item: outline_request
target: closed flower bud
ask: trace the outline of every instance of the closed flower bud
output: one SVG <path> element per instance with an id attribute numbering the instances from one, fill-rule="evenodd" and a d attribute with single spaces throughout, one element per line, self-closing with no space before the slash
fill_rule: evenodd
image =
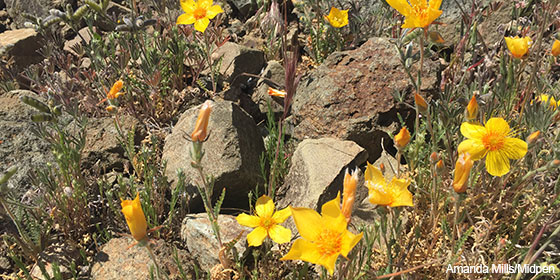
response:
<path id="1" fill-rule="evenodd" d="M 551 52 L 553 56 L 557 56 L 560 55 L 560 42 L 559 40 L 555 40 L 552 46 Z"/>
<path id="2" fill-rule="evenodd" d="M 538 139 L 540 135 L 540 131 L 536 131 L 532 133 L 527 137 L 527 142 L 529 145 L 535 143 Z"/>
<path id="3" fill-rule="evenodd" d="M 476 119 L 478 115 L 478 109 L 479 109 L 475 94 L 474 93 L 470 101 L 467 106 L 466 111 L 466 117 L 468 121 L 471 121 L 476 120 Z"/>
<path id="4" fill-rule="evenodd" d="M 347 223 L 349 223 L 351 219 L 352 210 L 356 195 L 356 189 L 358 178 L 358 172 L 357 167 L 353 172 L 349 173 L 347 168 L 345 175 L 343 185 L 343 190 L 342 213 L 346 218 Z"/>
<path id="5" fill-rule="evenodd" d="M 428 105 L 426 101 L 422 96 L 417 93 L 416 92 L 414 97 L 415 101 L 418 111 L 422 113 L 426 113 L 428 109 Z"/>
<path id="6" fill-rule="evenodd" d="M 431 156 L 430 154 L 430 159 L 432 163 L 436 163 L 439 159 L 440 160 L 439 156 L 437 152 L 432 152 Z"/>
<path id="7" fill-rule="evenodd" d="M 473 162 L 469 153 L 461 153 L 459 157 L 456 162 L 454 174 L 453 185 L 454 190 L 458 193 L 462 193 L 466 191 L 468 181 L 471 169 L 473 165 Z"/>
<path id="8" fill-rule="evenodd" d="M 442 173 L 445 171 L 445 167 L 443 162 L 444 161 L 440 160 L 436 163 L 435 167 L 436 165 L 436 171 L 441 174 Z"/>
<path id="9" fill-rule="evenodd" d="M 529 49 L 533 41 L 528 37 L 518 38 L 520 37 L 517 36 L 513 37 L 505 37 L 506 44 L 512 56 L 519 59 L 523 58 L 528 52 Z"/>
<path id="10" fill-rule="evenodd" d="M 194 130 L 191 135 L 191 138 L 193 142 L 202 142 L 206 139 L 207 135 L 207 128 L 211 111 L 212 111 L 212 101 L 208 100 L 204 102 L 200 109 L 198 117 L 195 126 Z"/>
<path id="11" fill-rule="evenodd" d="M 394 141 L 397 148 L 399 149 L 403 149 L 409 142 L 411 137 L 409 132 L 406 127 L 403 127 L 398 134 L 394 137 Z"/>
<path id="12" fill-rule="evenodd" d="M 147 223 L 141 205 L 138 192 L 136 198 L 133 200 L 121 200 L 122 213 L 124 214 L 127 223 L 133 237 L 138 241 L 144 240 L 147 236 Z"/>

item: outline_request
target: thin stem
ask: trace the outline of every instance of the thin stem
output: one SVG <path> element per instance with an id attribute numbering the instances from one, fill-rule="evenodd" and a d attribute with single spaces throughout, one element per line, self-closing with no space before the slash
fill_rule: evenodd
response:
<path id="1" fill-rule="evenodd" d="M 213 65 L 213 61 L 212 61 L 210 44 L 208 36 L 206 32 L 203 32 L 204 41 L 205 45 L 206 54 L 209 65 L 211 77 L 213 93 L 216 93 L 216 88 L 215 75 Z"/>

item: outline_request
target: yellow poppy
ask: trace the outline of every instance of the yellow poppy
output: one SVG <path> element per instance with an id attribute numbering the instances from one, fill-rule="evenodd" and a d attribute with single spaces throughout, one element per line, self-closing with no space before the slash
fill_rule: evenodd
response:
<path id="1" fill-rule="evenodd" d="M 429 25 L 443 13 L 440 9 L 442 0 L 410 0 L 410 5 L 407 0 L 386 0 L 386 2 L 404 16 L 405 18 L 402 28 L 425 28 Z"/>
<path id="2" fill-rule="evenodd" d="M 460 129 L 463 136 L 467 138 L 458 145 L 458 153 L 463 153 L 468 152 L 474 161 L 481 159 L 486 156 L 485 164 L 488 173 L 494 176 L 502 176 L 509 172 L 510 168 L 510 159 L 520 159 L 527 153 L 527 143 L 520 139 L 509 137 L 513 135 L 508 124 L 503 118 L 492 118 L 486 122 L 485 126 L 466 122 L 462 124 Z"/>
<path id="3" fill-rule="evenodd" d="M 138 192 L 134 200 L 121 200 L 121 207 L 127 223 L 132 235 L 137 241 L 143 241 L 147 236 L 147 223 L 141 205 Z"/>
<path id="4" fill-rule="evenodd" d="M 191 140 L 194 142 L 202 142 L 206 139 L 207 135 L 207 130 L 210 114 L 212 110 L 212 101 L 208 100 L 203 103 L 200 109 L 198 117 L 196 122 L 195 127 L 191 135 Z"/>
<path id="5" fill-rule="evenodd" d="M 471 169 L 473 165 L 473 162 L 469 153 L 463 153 L 459 155 L 459 156 L 456 162 L 454 174 L 453 185 L 454 190 L 458 193 L 462 193 L 466 191 L 468 181 Z"/>
<path id="6" fill-rule="evenodd" d="M 527 53 L 532 43 L 532 41 L 530 37 L 526 37 L 520 38 L 517 36 L 513 37 L 505 37 L 506 44 L 512 56 L 519 59 L 524 57 Z"/>
<path id="7" fill-rule="evenodd" d="M 363 233 L 356 235 L 347 230 L 347 224 L 346 219 L 339 207 L 340 199 L 340 194 L 334 199 L 327 202 L 322 206 L 322 215 L 318 214 L 315 210 L 306 208 L 298 208 L 290 207 L 297 229 L 302 238 L 296 240 L 287 254 L 280 259 L 283 260 L 301 260 L 312 263 L 321 265 L 326 268 L 329 274 L 333 275 L 336 262 L 339 255 L 346 257 L 351 250 L 359 241 L 362 237 Z"/>
<path id="8" fill-rule="evenodd" d="M 541 102 L 543 104 L 548 104 L 551 109 L 556 109 L 557 107 L 560 103 L 560 101 L 557 102 L 553 96 L 550 96 L 546 94 L 541 94 L 536 98 L 537 102 Z"/>
<path id="9" fill-rule="evenodd" d="M 557 56 L 560 55 L 560 42 L 559 40 L 555 40 L 552 46 L 551 52 L 553 56 Z"/>
<path id="10" fill-rule="evenodd" d="M 394 137 L 394 141 L 397 148 L 401 149 L 405 147 L 409 142 L 411 137 L 409 132 L 406 127 L 402 127 L 398 134 Z"/>
<path id="11" fill-rule="evenodd" d="M 348 10 L 340 10 L 332 6 L 328 16 L 324 16 L 325 18 L 331 25 L 332 26 L 336 28 L 340 28 L 347 25 L 348 23 Z"/>
<path id="12" fill-rule="evenodd" d="M 275 242 L 280 244 L 289 242 L 291 238 L 291 231 L 279 225 L 285 221 L 291 214 L 289 207 L 275 212 L 275 206 L 271 198 L 265 195 L 263 195 L 257 200 L 255 208 L 256 215 L 248 215 L 243 213 L 237 216 L 238 223 L 242 225 L 255 228 L 252 232 L 247 235 L 247 240 L 250 246 L 260 246 L 267 236 L 271 238 Z"/>
<path id="13" fill-rule="evenodd" d="M 466 117 L 468 121 L 475 121 L 478 115 L 478 109 L 479 109 L 475 94 L 473 94 L 473 95 L 467 106 L 466 111 Z"/>
<path id="14" fill-rule="evenodd" d="M 218 14 L 223 12 L 222 8 L 218 5 L 213 5 L 213 0 L 201 0 L 197 1 L 191 0 L 181 0 L 180 3 L 182 10 L 183 8 L 184 13 L 177 18 L 177 24 L 194 24 L 195 30 L 199 31 L 203 33 L 209 24 L 210 20 L 214 18 Z"/>
<path id="15" fill-rule="evenodd" d="M 364 176 L 367 189 L 368 187 L 369 201 L 373 204 L 393 207 L 402 206 L 413 206 L 412 193 L 407 189 L 410 182 L 404 179 L 398 179 L 395 177 L 389 182 L 383 175 L 379 169 L 368 162 Z"/>

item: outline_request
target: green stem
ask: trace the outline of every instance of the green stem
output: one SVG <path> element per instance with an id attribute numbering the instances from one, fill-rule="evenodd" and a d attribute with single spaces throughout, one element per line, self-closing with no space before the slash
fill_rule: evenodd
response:
<path id="1" fill-rule="evenodd" d="M 205 45 L 206 54 L 209 65 L 211 77 L 213 93 L 216 93 L 216 87 L 215 76 L 212 58 L 211 55 L 211 51 L 210 44 L 208 36 L 206 32 L 203 32 L 204 41 Z"/>

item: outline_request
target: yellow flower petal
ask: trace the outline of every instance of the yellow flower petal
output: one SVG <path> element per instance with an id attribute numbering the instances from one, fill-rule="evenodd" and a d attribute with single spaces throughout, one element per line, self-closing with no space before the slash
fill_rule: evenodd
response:
<path id="1" fill-rule="evenodd" d="M 281 223 L 283 223 L 287 218 L 291 216 L 291 210 L 287 207 L 283 209 L 275 212 L 272 216 L 273 221 L 278 224 Z"/>
<path id="2" fill-rule="evenodd" d="M 442 0 L 430 0 L 429 3 L 429 8 L 436 10 L 439 10 L 442 2 Z"/>
<path id="3" fill-rule="evenodd" d="M 412 193 L 408 189 L 409 182 L 403 179 L 397 179 L 393 177 L 391 183 L 393 195 L 393 200 L 390 204 L 389 207 L 406 206 L 413 206 Z"/>
<path id="4" fill-rule="evenodd" d="M 177 24 L 192 24 L 196 21 L 193 15 L 194 14 L 188 14 L 184 13 L 186 14 L 181 14 L 177 19 L 176 25 Z"/>
<path id="5" fill-rule="evenodd" d="M 194 24 L 195 30 L 200 31 L 198 32 L 204 33 L 205 30 L 209 24 L 209 19 L 205 17 L 205 18 L 200 19 L 195 22 Z"/>
<path id="6" fill-rule="evenodd" d="M 519 159 L 523 157 L 527 152 L 528 148 L 528 144 L 524 141 L 520 139 L 514 138 L 506 138 L 504 144 L 503 151 L 508 158 L 513 159 Z"/>
<path id="7" fill-rule="evenodd" d="M 292 234 L 290 229 L 277 225 L 273 225 L 269 230 L 268 234 L 273 241 L 279 244 L 288 243 L 291 239 Z"/>
<path id="8" fill-rule="evenodd" d="M 128 226 L 133 237 L 138 241 L 145 239 L 147 235 L 147 222 L 144 213 L 142 209 L 140 200 L 138 192 L 134 200 L 121 200 L 121 204 L 122 212 L 124 215 Z"/>
<path id="9" fill-rule="evenodd" d="M 336 198 L 325 203 L 322 207 L 321 211 L 321 215 L 324 221 L 325 225 L 329 227 L 334 229 L 341 228 L 346 228 L 347 226 L 346 219 L 342 213 L 340 209 L 340 192 Z"/>
<path id="10" fill-rule="evenodd" d="M 192 13 L 192 11 L 196 9 L 196 5 L 195 1 L 191 0 L 181 0 L 180 3 L 182 10 L 186 13 Z"/>
<path id="11" fill-rule="evenodd" d="M 287 254 L 279 260 L 295 260 L 299 259 L 305 261 L 315 263 L 321 257 L 317 249 L 316 245 L 304 239 L 301 238 L 296 240 Z"/>
<path id="12" fill-rule="evenodd" d="M 468 153 L 471 155 L 471 159 L 474 161 L 482 159 L 485 155 L 487 151 L 481 141 L 473 139 L 468 139 L 461 142 L 458 147 L 458 153 L 460 154 L 464 153 Z"/>
<path id="13" fill-rule="evenodd" d="M 258 227 L 260 222 L 260 218 L 256 216 L 249 215 L 244 213 L 240 213 L 236 218 L 237 222 L 241 225 L 251 227 Z"/>
<path id="14" fill-rule="evenodd" d="M 323 224 L 322 217 L 315 211 L 311 209 L 305 208 L 298 208 L 290 207 L 294 221 L 299 232 L 302 237 L 309 240 L 314 240 L 320 233 Z"/>
<path id="15" fill-rule="evenodd" d="M 341 255 L 345 256 L 346 258 L 348 254 L 355 245 L 359 242 L 363 235 L 363 232 L 357 235 L 352 233 L 348 231 L 345 231 L 347 232 L 343 235 L 342 242 Z"/>
<path id="16" fill-rule="evenodd" d="M 506 136 L 509 134 L 510 130 L 509 124 L 502 118 L 490 118 L 485 125 L 486 129 L 486 130 L 491 131 L 494 133 L 500 134 Z"/>
<path id="17" fill-rule="evenodd" d="M 477 139 L 482 138 L 482 136 L 486 133 L 486 129 L 484 126 L 467 122 L 463 122 L 460 128 L 461 133 L 464 137 L 472 139 Z"/>
<path id="18" fill-rule="evenodd" d="M 268 234 L 266 230 L 262 227 L 256 227 L 252 232 L 247 235 L 247 239 L 249 246 L 260 246 Z"/>
<path id="19" fill-rule="evenodd" d="M 367 166 L 364 175 L 366 181 L 383 182 L 385 181 L 385 179 L 381 171 L 376 167 L 367 162 Z"/>
<path id="20" fill-rule="evenodd" d="M 495 176 L 502 176 L 508 173 L 510 169 L 510 165 L 509 160 L 505 154 L 500 151 L 490 151 L 486 157 L 486 168 L 489 174 Z"/>
<path id="21" fill-rule="evenodd" d="M 370 202 L 371 203 L 375 205 L 388 205 L 392 202 L 392 198 L 385 189 L 385 186 L 376 184 L 372 182 L 367 182 L 368 192 L 368 198 Z"/>
<path id="22" fill-rule="evenodd" d="M 260 217 L 272 217 L 273 213 L 274 213 L 275 207 L 274 203 L 271 198 L 265 195 L 263 195 L 257 200 L 255 208 L 256 215 Z"/>
<path id="23" fill-rule="evenodd" d="M 222 8 L 218 5 L 212 5 L 207 11 L 207 17 L 210 19 L 212 19 L 217 15 L 224 12 Z"/>
<path id="24" fill-rule="evenodd" d="M 412 8 L 409 3 L 405 0 L 386 0 L 387 3 L 396 10 L 404 16 L 406 17 L 410 15 L 412 12 Z"/>
<path id="25" fill-rule="evenodd" d="M 212 0 L 199 0 L 198 3 L 198 7 L 207 10 L 212 6 L 213 2 Z"/>

